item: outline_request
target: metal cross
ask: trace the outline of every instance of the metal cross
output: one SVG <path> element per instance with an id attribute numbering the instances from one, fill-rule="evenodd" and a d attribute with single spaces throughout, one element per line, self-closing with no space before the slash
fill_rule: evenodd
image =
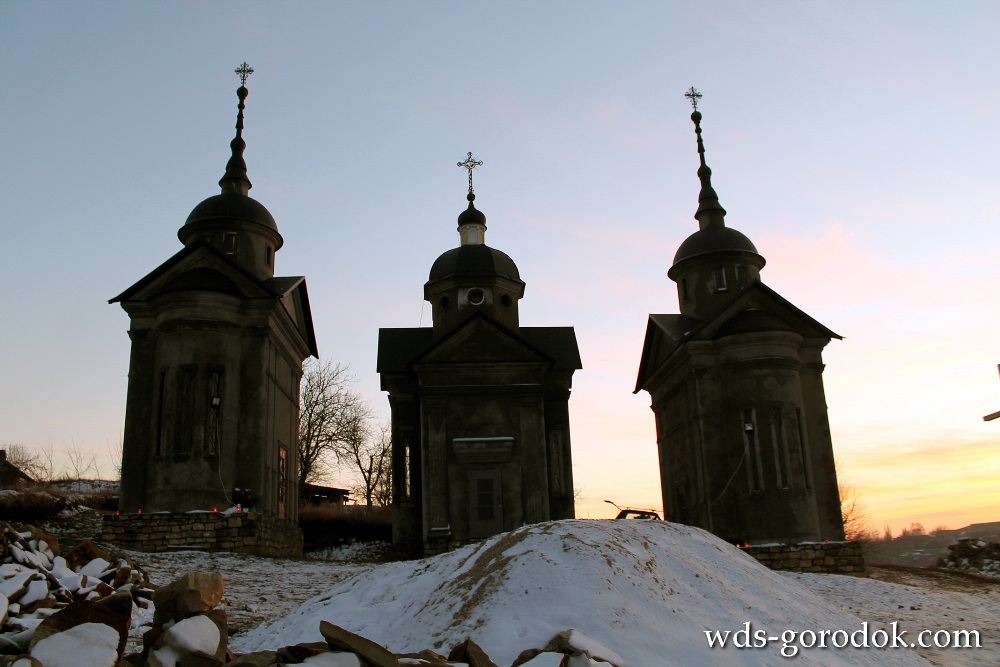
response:
<path id="1" fill-rule="evenodd" d="M 472 153 L 468 151 L 466 160 L 457 163 L 457 166 L 464 168 L 468 170 L 469 188 L 469 193 L 473 195 L 473 171 L 474 169 L 483 165 L 482 161 L 474 159 Z"/>
<path id="2" fill-rule="evenodd" d="M 235 73 L 239 75 L 241 80 L 241 85 L 245 85 L 247 79 L 254 71 L 245 61 L 240 67 L 235 70 Z"/>
<path id="3" fill-rule="evenodd" d="M 694 110 L 697 111 L 698 101 L 702 98 L 702 94 L 698 91 L 692 86 L 684 95 L 687 99 L 688 98 L 692 105 Z"/>

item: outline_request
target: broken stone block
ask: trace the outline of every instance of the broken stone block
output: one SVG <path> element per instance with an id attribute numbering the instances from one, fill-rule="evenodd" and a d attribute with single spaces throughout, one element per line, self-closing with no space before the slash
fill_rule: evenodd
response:
<path id="1" fill-rule="evenodd" d="M 330 651 L 330 645 L 325 642 L 309 642 L 281 648 L 277 653 L 277 659 L 283 662 L 290 663 L 299 663 L 303 662 L 308 658 Z"/>
<path id="2" fill-rule="evenodd" d="M 382 646 L 333 624 L 326 621 L 320 621 L 320 632 L 332 648 L 353 652 L 360 656 L 373 667 L 399 667 L 399 659 Z"/>
<path id="3" fill-rule="evenodd" d="M 480 647 L 470 638 L 454 647 L 448 657 L 448 661 L 461 662 L 465 662 L 471 667 L 498 667 L 487 655 L 484 650 Z"/>
<path id="4" fill-rule="evenodd" d="M 224 580 L 218 572 L 209 574 L 194 572 L 182 576 L 170 584 L 154 591 L 153 596 L 155 611 L 153 623 L 154 627 L 159 627 L 168 621 L 177 621 L 210 611 L 221 602 L 224 591 Z"/>
<path id="5" fill-rule="evenodd" d="M 127 593 L 119 593 L 104 602 L 76 601 L 45 619 L 36 627 L 29 646 L 32 655 L 36 655 L 35 649 L 42 642 L 55 635 L 69 632 L 73 627 L 85 625 L 89 626 L 102 625 L 106 627 L 113 633 L 114 660 L 108 664 L 113 665 L 123 656 L 130 626 L 132 605 L 131 596 Z M 84 635 L 84 639 L 100 637 L 102 642 L 107 634 L 98 628 L 91 627 Z M 56 643 L 50 643 L 48 651 Z M 36 656 L 44 662 L 44 658 Z"/>
<path id="6" fill-rule="evenodd" d="M 115 629 L 106 624 L 94 622 L 85 622 L 68 627 L 64 630 L 50 634 L 39 640 L 32 640 L 31 656 L 47 667 L 77 667 L 81 664 L 85 664 L 89 667 L 115 667 L 119 661 L 120 655 L 118 650 L 119 636 Z"/>
<path id="7" fill-rule="evenodd" d="M 67 553 L 65 557 L 68 567 L 76 571 L 95 560 L 100 559 L 110 563 L 112 559 L 108 553 L 89 540 L 85 540 Z"/>
<path id="8" fill-rule="evenodd" d="M 415 664 L 429 667 L 448 666 L 452 664 L 446 657 L 428 649 L 415 653 L 396 654 L 397 658 L 401 660 L 406 659 L 417 661 L 422 661 L 424 662 Z"/>
<path id="9" fill-rule="evenodd" d="M 277 651 L 264 651 L 241 655 L 228 663 L 226 667 L 270 667 L 277 662 Z"/>

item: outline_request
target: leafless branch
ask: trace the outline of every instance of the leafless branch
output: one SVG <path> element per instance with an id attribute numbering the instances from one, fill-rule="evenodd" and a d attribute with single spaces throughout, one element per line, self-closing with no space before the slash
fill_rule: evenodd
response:
<path id="1" fill-rule="evenodd" d="M 330 472 L 336 461 L 340 460 L 348 449 L 347 443 L 371 416 L 372 411 L 360 394 L 353 389 L 355 378 L 349 374 L 349 366 L 329 362 L 323 363 L 313 361 L 305 366 L 301 389 L 299 424 L 299 484 L 318 481 Z"/>

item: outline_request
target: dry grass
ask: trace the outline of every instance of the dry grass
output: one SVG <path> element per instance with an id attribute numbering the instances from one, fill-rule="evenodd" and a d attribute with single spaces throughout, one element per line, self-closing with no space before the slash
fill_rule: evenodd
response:
<path id="1" fill-rule="evenodd" d="M 51 489 L 37 488 L 33 488 L 20 491 L 8 491 L 0 494 L 0 518 L 10 522 L 25 523 L 43 521 L 53 518 L 71 503 L 65 495 Z"/>
<path id="2" fill-rule="evenodd" d="M 83 507 L 105 512 L 117 510 L 118 492 L 113 488 L 104 488 L 83 491 L 69 490 L 58 484 L 46 484 L 14 490 L 6 490 L 0 494 L 0 518 L 8 521 L 21 523 L 47 521 L 56 518 L 63 510 L 74 507 Z"/>

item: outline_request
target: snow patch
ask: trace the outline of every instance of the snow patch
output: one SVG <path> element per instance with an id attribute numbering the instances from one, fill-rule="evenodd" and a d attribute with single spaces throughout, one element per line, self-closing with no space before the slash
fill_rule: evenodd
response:
<path id="1" fill-rule="evenodd" d="M 175 623 L 165 632 L 165 641 L 169 644 L 190 653 L 199 653 L 210 656 L 215 654 L 219 647 L 221 636 L 217 625 L 208 616 L 194 616 Z"/>
<path id="2" fill-rule="evenodd" d="M 39 641 L 29 654 L 47 667 L 111 667 L 117 663 L 119 636 L 117 632 L 109 626 L 98 623 L 84 623 L 55 634 Z"/>

